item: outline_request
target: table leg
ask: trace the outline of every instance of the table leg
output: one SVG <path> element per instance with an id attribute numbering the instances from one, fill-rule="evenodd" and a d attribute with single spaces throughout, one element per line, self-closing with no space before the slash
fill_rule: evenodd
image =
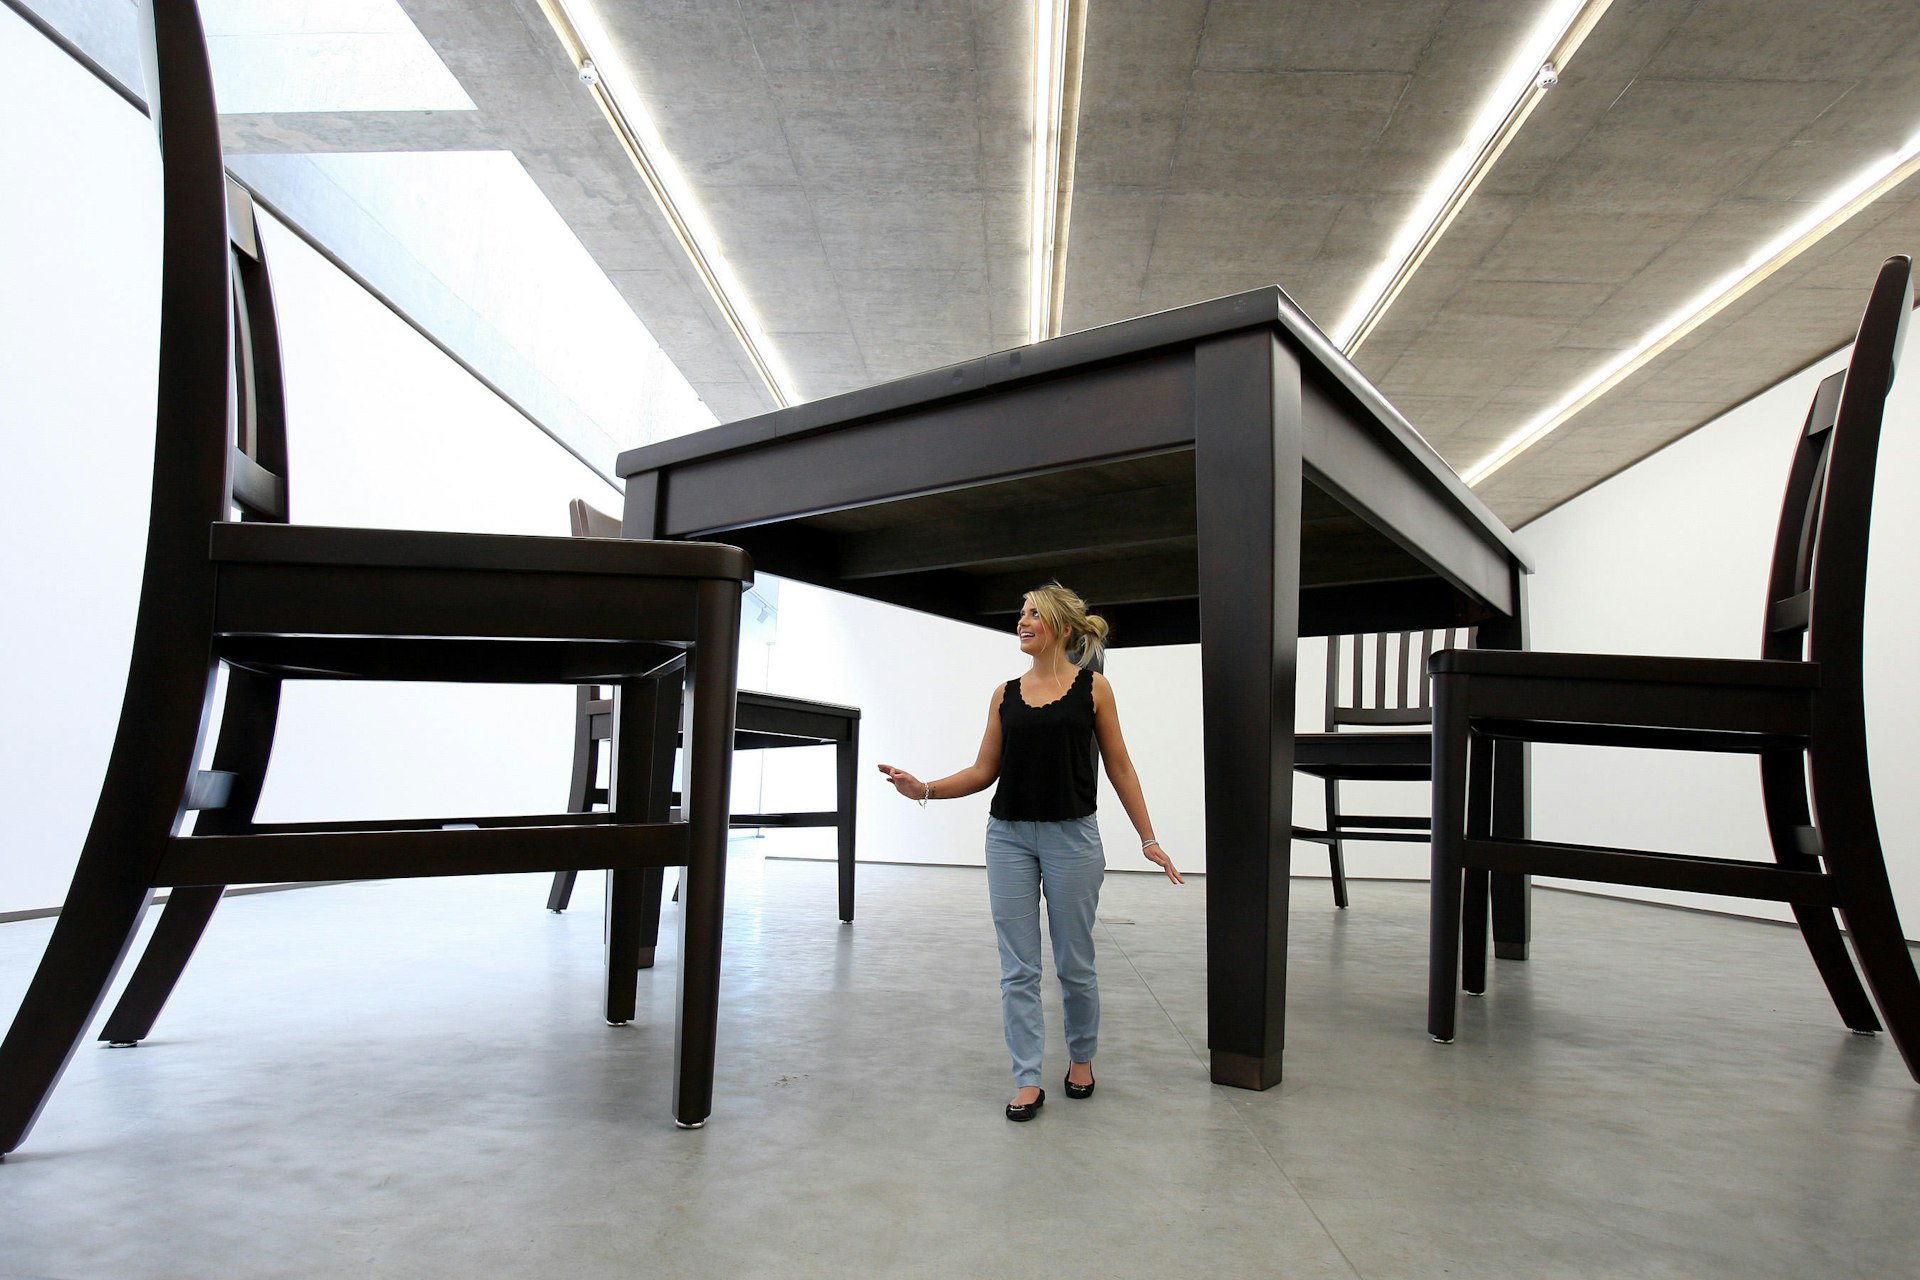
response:
<path id="1" fill-rule="evenodd" d="M 1213 340 L 1196 348 L 1196 480 L 1207 824 L 1208 1035 L 1212 1081 L 1252 1089 L 1267 1089 L 1281 1080 L 1284 1036 L 1302 478 L 1300 369 L 1297 358 L 1266 331 Z"/>
<path id="2" fill-rule="evenodd" d="M 850 719 L 846 724 L 846 734 L 836 745 L 836 792 L 839 919 L 851 923 L 854 918 L 855 878 L 855 830 L 858 775 L 858 719 Z"/>
<path id="3" fill-rule="evenodd" d="M 1530 832 L 1530 744 L 1505 740 L 1495 744 L 1493 802 L 1490 830 L 1494 835 L 1526 840 Z M 1529 954 L 1531 927 L 1531 876 L 1509 872 L 1491 874 L 1491 907 L 1494 954 L 1498 959 L 1526 960 Z M 1521 649 L 1528 648 L 1526 574 L 1514 571 L 1515 615 L 1487 622 L 1479 626 L 1475 643 L 1480 648 Z"/>

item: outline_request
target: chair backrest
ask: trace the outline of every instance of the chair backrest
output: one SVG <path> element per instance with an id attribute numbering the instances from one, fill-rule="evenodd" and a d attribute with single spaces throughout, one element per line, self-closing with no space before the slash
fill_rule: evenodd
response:
<path id="1" fill-rule="evenodd" d="M 146 590 L 187 589 L 205 573 L 209 524 L 229 517 L 235 504 L 248 519 L 286 520 L 287 507 L 285 418 L 274 310 L 250 198 L 225 175 L 212 77 L 203 30 L 194 0 L 141 0 L 141 17 L 148 101 L 163 157 L 163 252 L 156 436 Z M 163 570 L 168 564 L 187 566 L 179 575 Z"/>
<path id="2" fill-rule="evenodd" d="M 210 527 L 229 518 L 236 499 L 247 519 L 285 519 L 285 442 L 277 343 L 250 202 L 226 180 L 207 48 L 194 0 L 140 0 L 141 52 L 145 66 L 148 105 L 161 146 L 163 200 L 161 314 L 153 475 L 146 551 L 125 697 L 108 775 L 124 768 L 152 768 L 152 761 L 133 749 L 128 725 L 161 726 L 202 721 L 213 674 L 212 633 L 218 578 L 209 550 Z M 198 666 L 207 670 L 207 687 L 180 677 Z M 190 773 L 171 794 L 186 795 Z"/>
<path id="3" fill-rule="evenodd" d="M 1821 662 L 1823 691 L 1860 690 L 1863 649 L 1864 599 L 1873 486 L 1884 411 L 1914 301 L 1910 257 L 1896 256 L 1883 263 L 1866 307 L 1847 369 L 1823 380 L 1816 391 L 1790 468 L 1769 578 L 1763 657 Z"/>
<path id="4" fill-rule="evenodd" d="M 1327 638 L 1327 668 L 1325 686 L 1325 730 L 1332 733 L 1345 726 L 1386 726 L 1432 724 L 1432 712 L 1427 671 L 1429 657 L 1438 650 L 1469 645 L 1471 632 L 1463 627 L 1429 631 L 1337 636 Z"/>
<path id="5" fill-rule="evenodd" d="M 569 505 L 571 535 L 577 537 L 604 538 L 617 538 L 621 536 L 622 522 L 620 518 L 598 510 L 582 499 L 573 499 Z"/>

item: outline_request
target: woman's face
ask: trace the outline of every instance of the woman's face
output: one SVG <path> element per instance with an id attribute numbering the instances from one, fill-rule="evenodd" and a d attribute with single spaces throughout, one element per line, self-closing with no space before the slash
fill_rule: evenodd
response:
<path id="1" fill-rule="evenodd" d="M 1045 653 L 1060 641 L 1060 636 L 1037 611 L 1032 600 L 1024 600 L 1017 630 L 1021 651 L 1030 656 Z"/>

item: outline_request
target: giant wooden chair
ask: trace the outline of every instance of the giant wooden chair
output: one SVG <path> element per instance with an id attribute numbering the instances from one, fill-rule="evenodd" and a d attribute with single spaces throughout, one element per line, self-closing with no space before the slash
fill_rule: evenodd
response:
<path id="1" fill-rule="evenodd" d="M 609 1021 L 633 1017 L 638 870 L 685 865 L 674 1115 L 683 1126 L 702 1124 L 711 1110 L 738 615 L 751 564 L 739 549 L 711 544 L 618 542 L 290 525 L 284 424 L 273 303 L 248 196 L 226 180 L 205 42 L 193 0 L 150 0 L 142 8 L 150 106 L 162 140 L 164 208 L 160 367 L 151 514 L 143 581 L 123 708 L 94 819 L 48 948 L 0 1051 L 0 1154 L 22 1142 L 99 1007 L 156 888 L 172 888 L 182 924 L 206 917 L 224 884 L 610 868 L 618 907 L 607 967 Z M 270 825 L 254 820 L 285 678 L 611 684 L 616 690 L 612 805 L 609 813 Z M 687 821 L 669 823 L 666 804 L 681 685 L 649 677 L 691 657 Z M 218 670 L 229 675 L 211 769 L 198 768 Z M 198 811 L 191 835 L 179 834 L 187 812 Z"/>
<path id="2" fill-rule="evenodd" d="M 1861 1034 L 1879 1030 L 1873 1003 L 1916 1079 L 1920 1079 L 1920 985 L 1895 906 L 1881 848 L 1870 789 L 1863 702 L 1863 627 L 1870 509 L 1884 408 L 1913 301 L 1910 258 L 1887 260 L 1872 289 L 1848 368 L 1820 382 L 1792 463 L 1771 566 L 1760 660 L 1741 660 L 1453 649 L 1434 656 L 1435 750 L 1429 1031 L 1436 1040 L 1453 1040 L 1462 951 L 1460 903 L 1490 871 L 1529 873 L 1788 902 L 1844 1023 Z M 1494 826 L 1490 746 L 1501 740 L 1752 754 L 1757 757 L 1773 861 L 1741 860 L 1531 840 Z M 1485 990 L 1484 918 L 1467 926 L 1464 981 L 1469 992 Z M 1843 922 L 1875 1002 L 1868 1002 L 1835 918 Z"/>
<path id="3" fill-rule="evenodd" d="M 1344 910 L 1349 904 L 1343 848 L 1348 841 L 1427 843 L 1429 814 L 1397 815 L 1346 812 L 1340 801 L 1341 782 L 1429 782 L 1431 775 L 1431 708 L 1426 664 L 1434 651 L 1464 642 L 1465 630 L 1449 630 L 1328 637 L 1323 732 L 1295 735 L 1294 769 L 1324 782 L 1325 827 L 1294 826 L 1293 839 L 1327 845 L 1335 906 Z"/>

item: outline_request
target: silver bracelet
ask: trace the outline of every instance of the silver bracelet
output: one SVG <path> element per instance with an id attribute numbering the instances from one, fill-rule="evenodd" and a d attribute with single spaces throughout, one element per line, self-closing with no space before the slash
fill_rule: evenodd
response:
<path id="1" fill-rule="evenodd" d="M 919 798 L 918 803 L 920 807 L 925 808 L 932 796 L 932 784 L 927 782 L 924 786 L 923 796 Z"/>
<path id="2" fill-rule="evenodd" d="M 1143 853 L 1150 847 L 1159 845 L 1160 843 L 1156 838 L 1142 842 L 1141 849 Z"/>

